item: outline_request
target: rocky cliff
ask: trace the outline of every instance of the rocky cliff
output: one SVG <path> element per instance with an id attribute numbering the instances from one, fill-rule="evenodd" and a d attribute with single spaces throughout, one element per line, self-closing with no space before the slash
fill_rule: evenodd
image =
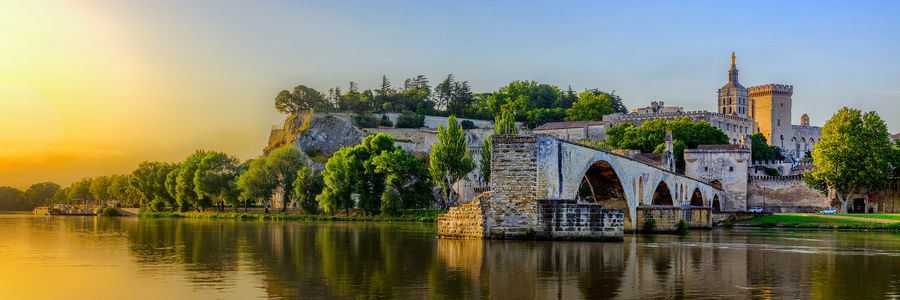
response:
<path id="1" fill-rule="evenodd" d="M 293 144 L 300 149 L 309 154 L 320 153 L 325 156 L 330 156 L 342 147 L 352 146 L 360 143 L 366 134 L 354 126 L 352 121 L 346 114 L 321 114 L 305 113 L 298 115 L 293 115 L 285 121 L 283 129 L 273 129 L 270 135 L 269 143 L 264 150 L 264 154 L 278 147 L 289 144 Z"/>

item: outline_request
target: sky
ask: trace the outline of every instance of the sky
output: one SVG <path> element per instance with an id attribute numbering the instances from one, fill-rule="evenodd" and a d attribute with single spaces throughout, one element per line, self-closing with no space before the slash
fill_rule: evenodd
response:
<path id="1" fill-rule="evenodd" d="M 129 173 L 141 160 L 179 161 L 196 149 L 224 151 L 244 160 L 260 155 L 272 126 L 281 123 L 284 117 L 274 110 L 273 99 L 277 92 L 301 83 L 323 91 L 355 81 L 363 88 L 375 88 L 385 74 L 398 86 L 405 79 L 423 73 L 434 83 L 451 73 L 458 79 L 468 81 L 476 92 L 491 92 L 513 80 L 532 80 L 575 89 L 595 88 L 616 92 L 630 109 L 658 101 L 692 110 L 716 110 L 716 90 L 726 82 L 731 52 L 736 51 L 740 80 L 746 86 L 770 83 L 793 84 L 793 123 L 798 124 L 800 114 L 808 113 L 812 124 L 820 126 L 843 105 L 880 113 L 892 132 L 900 132 L 900 2 L 764 1 L 650 1 L 634 4 L 623 1 L 553 1 L 529 3 L 522 1 L 206 1 L 44 1 L 0 1 L 0 186 L 26 187 L 35 182 L 51 181 L 66 185 L 82 177 Z"/>

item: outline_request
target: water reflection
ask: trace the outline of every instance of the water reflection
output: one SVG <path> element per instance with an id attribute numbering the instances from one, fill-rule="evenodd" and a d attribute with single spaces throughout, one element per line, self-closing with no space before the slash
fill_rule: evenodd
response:
<path id="1" fill-rule="evenodd" d="M 475 298 L 521 299 L 692 298 L 896 298 L 900 289 L 900 236 L 888 233 L 778 232 L 741 232 L 727 231 L 695 232 L 687 236 L 626 236 L 624 243 L 453 240 L 436 240 L 433 224 L 320 223 L 153 219 L 0 217 L 0 268 L 5 275 L 14 266 L 33 264 L 34 275 L 69 268 L 78 273 L 90 266 L 93 280 L 78 283 L 85 287 L 114 280 L 123 291 L 139 286 L 177 297 L 245 298 L 250 297 L 355 299 L 364 298 L 468 299 Z M 0 289 L 0 298 L 17 298 L 15 293 Z M 41 269 L 34 264 L 51 265 L 52 269 Z"/>

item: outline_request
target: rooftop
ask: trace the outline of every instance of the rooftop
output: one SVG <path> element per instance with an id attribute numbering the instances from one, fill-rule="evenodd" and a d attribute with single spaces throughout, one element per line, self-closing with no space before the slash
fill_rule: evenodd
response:
<path id="1" fill-rule="evenodd" d="M 714 145 L 698 145 L 697 149 L 700 150 L 738 150 L 744 148 L 740 145 L 734 144 L 718 144 Z"/>

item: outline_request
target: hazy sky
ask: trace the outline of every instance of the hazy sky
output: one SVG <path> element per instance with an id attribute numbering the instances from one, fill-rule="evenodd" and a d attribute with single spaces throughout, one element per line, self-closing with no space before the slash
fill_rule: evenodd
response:
<path id="1" fill-rule="evenodd" d="M 419 73 L 435 82 L 450 72 L 471 84 L 476 91 L 492 91 L 512 80 L 536 80 L 576 89 L 597 88 L 616 91 L 631 109 L 656 99 L 691 110 L 716 110 L 716 89 L 726 82 L 730 52 L 736 50 L 742 83 L 746 86 L 769 83 L 794 84 L 793 111 L 795 125 L 802 113 L 809 113 L 813 125 L 822 125 L 841 105 L 879 111 L 894 133 L 900 128 L 900 1 L 853 3 L 849 2 L 671 1 L 627 5 L 622 1 L 605 3 L 556 1 L 534 4 L 517 1 L 317 1 L 30 1 L 0 0 L 0 185 L 23 187 L 38 181 L 54 181 L 65 185 L 80 177 L 129 172 L 142 160 L 178 161 L 197 148 L 226 151 L 244 159 L 259 155 L 272 126 L 283 118 L 273 109 L 272 100 L 277 91 L 302 83 L 322 90 L 356 80 L 362 88 L 374 88 L 384 73 L 396 84 Z"/>

